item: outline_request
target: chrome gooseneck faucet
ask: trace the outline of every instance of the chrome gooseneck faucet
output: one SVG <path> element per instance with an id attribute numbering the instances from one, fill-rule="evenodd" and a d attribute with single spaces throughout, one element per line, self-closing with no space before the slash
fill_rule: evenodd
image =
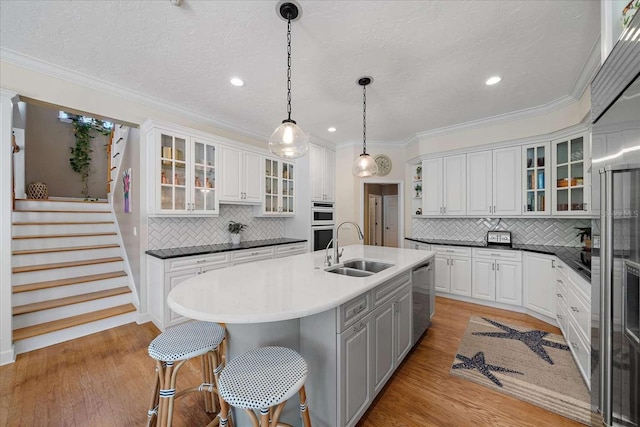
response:
<path id="1" fill-rule="evenodd" d="M 338 235 L 340 227 L 345 224 L 351 224 L 355 226 L 357 231 L 359 240 L 363 240 L 364 236 L 362 231 L 360 227 L 357 223 L 350 221 L 344 221 L 337 226 L 335 230 L 334 238 L 330 240 L 325 250 L 325 263 L 328 267 L 332 265 L 332 257 L 327 254 L 328 249 L 332 242 L 334 243 L 333 260 L 335 264 L 339 264 L 344 248 L 340 252 L 338 245 Z"/>

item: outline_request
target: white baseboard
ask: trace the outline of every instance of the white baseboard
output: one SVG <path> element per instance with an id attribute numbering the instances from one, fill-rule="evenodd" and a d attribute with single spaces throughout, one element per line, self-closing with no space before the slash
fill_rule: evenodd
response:
<path id="1" fill-rule="evenodd" d="M 138 313 L 138 315 L 136 319 L 136 323 L 140 325 L 146 323 L 151 322 L 152 320 L 148 313 Z"/>
<path id="2" fill-rule="evenodd" d="M 0 366 L 12 363 L 16 362 L 15 361 L 15 350 L 13 345 L 12 345 L 10 350 L 7 350 L 1 353 L 0 354 Z"/>

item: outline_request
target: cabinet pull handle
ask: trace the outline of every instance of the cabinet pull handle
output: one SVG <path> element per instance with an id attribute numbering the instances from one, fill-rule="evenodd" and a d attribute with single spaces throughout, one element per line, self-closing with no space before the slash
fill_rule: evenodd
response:
<path id="1" fill-rule="evenodd" d="M 450 265 L 449 262 L 450 261 L 448 257 L 447 259 L 447 265 Z"/>
<path id="2" fill-rule="evenodd" d="M 252 252 L 251 254 L 252 256 L 259 255 L 259 252 Z"/>
<path id="3" fill-rule="evenodd" d="M 451 250 L 447 249 L 446 252 L 453 253 L 454 251 L 455 250 Z"/>
<path id="4" fill-rule="evenodd" d="M 496 270 L 499 271 L 499 263 L 496 263 Z"/>
<path id="5" fill-rule="evenodd" d="M 560 293 L 555 294 L 558 296 L 556 297 L 563 298 L 563 295 Z"/>
<path id="6" fill-rule="evenodd" d="M 561 284 L 565 284 L 564 283 L 561 279 L 557 279 L 557 282 Z"/>
<path id="7" fill-rule="evenodd" d="M 585 202 L 583 205 L 583 210 L 585 211 L 589 210 L 587 208 L 588 203 Z"/>
<path id="8" fill-rule="evenodd" d="M 491 252 L 491 256 L 500 257 L 501 255 L 500 254 L 492 253 Z"/>
<path id="9" fill-rule="evenodd" d="M 196 263 L 203 263 L 207 261 L 206 259 L 201 259 L 203 260 L 197 260 Z"/>
<path id="10" fill-rule="evenodd" d="M 354 332 L 358 332 L 362 330 L 363 329 L 365 325 L 364 322 L 360 322 L 359 325 L 355 326 L 354 326 L 353 330 Z"/>
<path id="11" fill-rule="evenodd" d="M 572 347 L 573 347 L 576 352 L 579 352 L 579 348 L 577 344 L 575 342 L 571 342 Z"/>
<path id="12" fill-rule="evenodd" d="M 455 265 L 454 264 L 454 259 L 451 259 L 451 266 Z"/>
<path id="13" fill-rule="evenodd" d="M 493 212 L 495 215 L 496 211 L 496 207 L 497 206 L 493 205 Z"/>
<path id="14" fill-rule="evenodd" d="M 551 260 L 552 266 L 552 268 L 555 268 L 555 260 Z"/>
<path id="15" fill-rule="evenodd" d="M 527 205 L 525 205 L 527 204 L 523 205 L 523 210 L 524 212 L 528 212 L 527 209 Z"/>
<path id="16" fill-rule="evenodd" d="M 557 314 L 557 318 L 561 320 L 563 319 L 563 316 L 559 314 Z"/>
<path id="17" fill-rule="evenodd" d="M 366 308 L 366 304 L 364 304 L 357 307 L 353 310 L 353 314 L 357 314 L 361 312 Z"/>
<path id="18" fill-rule="evenodd" d="M 495 269 L 495 266 L 493 262 L 492 264 L 492 271 L 496 270 Z"/>
<path id="19" fill-rule="evenodd" d="M 579 313 L 580 311 L 577 307 L 571 306 L 572 311 Z"/>
<path id="20" fill-rule="evenodd" d="M 443 211 L 446 215 L 446 207 L 447 206 L 443 207 Z"/>

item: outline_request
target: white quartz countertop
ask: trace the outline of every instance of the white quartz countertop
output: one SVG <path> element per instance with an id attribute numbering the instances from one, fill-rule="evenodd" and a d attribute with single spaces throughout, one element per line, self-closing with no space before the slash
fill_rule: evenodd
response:
<path id="1" fill-rule="evenodd" d="M 436 252 L 429 251 L 371 246 L 353 245 L 345 247 L 341 263 L 354 259 L 363 259 L 387 262 L 395 265 L 369 277 L 352 277 L 326 272 L 324 264 L 324 251 L 308 253 L 282 258 L 259 261 L 211 271 L 186 280 L 174 288 L 168 295 L 168 305 L 174 311 L 189 318 L 206 321 L 241 324 L 271 322 L 300 318 L 332 309 L 373 288 L 387 280 L 420 264 L 433 256 Z"/>

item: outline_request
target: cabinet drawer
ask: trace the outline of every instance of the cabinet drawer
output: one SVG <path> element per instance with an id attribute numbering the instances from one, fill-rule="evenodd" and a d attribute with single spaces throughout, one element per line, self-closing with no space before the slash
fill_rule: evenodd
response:
<path id="1" fill-rule="evenodd" d="M 569 269 L 569 274 L 568 276 L 570 281 L 578 288 L 579 288 L 584 297 L 589 301 L 591 297 L 591 284 L 585 280 L 585 279 L 572 269 Z"/>
<path id="2" fill-rule="evenodd" d="M 567 308 L 568 314 L 573 317 L 579 329 L 582 333 L 584 338 L 590 337 L 591 332 L 590 329 L 590 308 L 585 299 L 580 293 L 582 293 L 573 285 L 568 291 Z"/>
<path id="3" fill-rule="evenodd" d="M 269 247 L 265 248 L 261 248 L 249 250 L 233 252 L 233 256 L 232 261 L 236 264 L 255 261 L 259 260 L 272 258 L 273 254 L 273 247 Z"/>
<path id="4" fill-rule="evenodd" d="M 523 260 L 522 259 L 522 252 L 518 250 L 506 250 L 484 249 L 473 248 L 472 253 L 473 257 L 500 259 L 519 261 Z"/>
<path id="5" fill-rule="evenodd" d="M 177 271 L 197 267 L 210 266 L 218 264 L 224 264 L 229 262 L 229 253 L 218 253 L 216 254 L 211 254 L 199 256 L 181 257 L 183 258 L 172 259 L 168 261 L 168 268 L 167 272 Z"/>
<path id="6" fill-rule="evenodd" d="M 275 257 L 283 257 L 295 254 L 306 253 L 306 243 L 300 243 L 298 244 L 278 246 L 275 249 Z"/>
<path id="7" fill-rule="evenodd" d="M 556 282 L 556 298 L 557 296 L 559 302 L 562 302 L 566 307 L 568 298 L 567 289 L 567 282 L 562 278 L 557 277 Z"/>
<path id="8" fill-rule="evenodd" d="M 589 345 L 585 343 L 579 333 L 577 332 L 573 322 L 569 321 L 567 328 L 567 341 L 577 363 L 581 373 L 588 387 L 590 384 L 590 363 L 591 361 Z"/>
<path id="9" fill-rule="evenodd" d="M 454 255 L 471 256 L 471 248 L 466 247 L 444 246 L 432 245 L 432 250 L 437 253 L 441 253 L 445 254 Z"/>
<path id="10" fill-rule="evenodd" d="M 567 335 L 567 331 L 568 319 L 567 314 L 566 307 L 563 303 L 559 303 L 556 308 L 557 313 L 556 314 L 557 321 L 562 333 L 565 337 L 566 339 Z"/>
<path id="11" fill-rule="evenodd" d="M 348 327 L 363 317 L 371 311 L 372 304 L 371 303 L 371 293 L 369 292 L 363 294 L 340 306 L 337 312 L 338 319 L 337 320 L 340 333 Z"/>
<path id="12" fill-rule="evenodd" d="M 403 286 L 410 282 L 410 273 L 408 272 L 400 276 L 378 286 L 373 290 L 373 295 L 374 307 L 377 307 L 383 303 L 388 300 Z"/>

